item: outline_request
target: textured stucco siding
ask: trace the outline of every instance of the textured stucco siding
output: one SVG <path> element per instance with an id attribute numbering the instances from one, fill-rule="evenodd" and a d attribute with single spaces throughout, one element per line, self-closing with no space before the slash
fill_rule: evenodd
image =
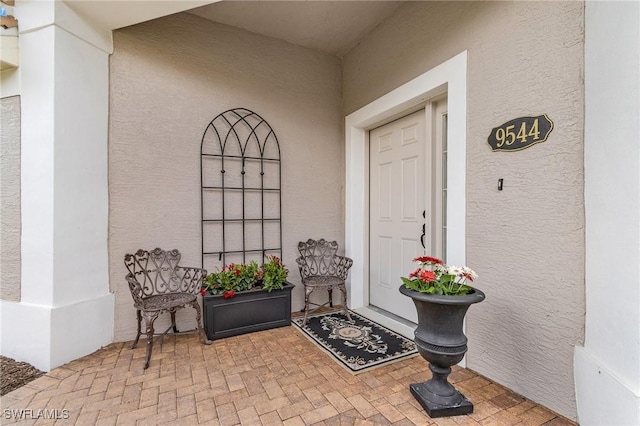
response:
<path id="1" fill-rule="evenodd" d="M 181 265 L 198 267 L 201 262 L 200 207 L 200 142 L 205 128 L 214 117 L 230 108 L 245 107 L 260 114 L 271 126 L 279 139 L 282 159 L 282 194 L 283 258 L 290 271 L 290 281 L 299 284 L 299 276 L 295 262 L 297 241 L 322 237 L 344 241 L 343 218 L 343 192 L 344 170 L 341 101 L 341 66 L 337 58 L 216 23 L 188 14 L 181 14 L 114 31 L 114 52 L 111 58 L 110 128 L 109 145 L 109 194 L 110 198 L 109 233 L 110 286 L 116 297 L 115 341 L 131 339 L 135 333 L 135 315 L 125 277 L 123 256 L 140 248 L 178 248 L 183 254 Z M 193 312 L 178 313 L 179 327 L 188 328 L 195 325 Z M 304 297 L 303 286 L 297 285 L 293 295 L 293 309 L 302 309 Z"/>
<path id="2" fill-rule="evenodd" d="M 21 293 L 21 239 L 20 174 L 20 130 L 21 120 L 19 95 L 0 99 L 0 299 L 11 301 L 20 301 Z"/>
<path id="3" fill-rule="evenodd" d="M 573 372 L 573 347 L 583 341 L 585 308 L 584 281 L 583 113 L 583 8 L 583 2 L 411 2 L 401 8 L 344 58 L 344 108 L 348 114 L 462 51 L 468 50 L 466 233 L 467 264 L 480 274 L 477 284 L 487 295 L 486 301 L 470 308 L 467 319 L 467 334 L 469 338 L 468 367 L 568 417 L 576 417 Z M 491 129 L 513 118 L 547 113 L 556 125 L 548 141 L 517 152 L 492 152 L 486 141 Z M 497 191 L 498 178 L 504 178 L 504 191 Z"/>

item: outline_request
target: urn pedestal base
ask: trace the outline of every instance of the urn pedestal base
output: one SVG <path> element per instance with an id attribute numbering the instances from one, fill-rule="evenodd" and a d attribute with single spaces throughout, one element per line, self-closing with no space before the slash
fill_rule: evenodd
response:
<path id="1" fill-rule="evenodd" d="M 473 288 L 471 293 L 462 296 L 434 295 L 420 293 L 401 286 L 399 292 L 412 298 L 416 307 L 418 318 L 418 326 L 415 332 L 414 340 L 420 354 L 429 364 L 429 368 L 432 373 L 432 378 L 424 383 L 410 384 L 410 391 L 431 418 L 465 415 L 473 413 L 473 404 L 448 382 L 448 377 L 451 372 L 451 367 L 461 361 L 467 351 L 467 339 L 463 332 L 463 325 L 464 317 L 470 305 L 484 300 L 485 296 L 483 292 Z"/>
<path id="2" fill-rule="evenodd" d="M 473 413 L 473 404 L 462 394 L 458 391 L 454 389 L 455 393 L 451 396 L 447 396 L 445 401 L 441 396 L 435 394 L 428 389 L 428 382 L 424 383 L 417 383 L 409 385 L 411 393 L 424 409 L 431 418 L 465 415 Z"/>

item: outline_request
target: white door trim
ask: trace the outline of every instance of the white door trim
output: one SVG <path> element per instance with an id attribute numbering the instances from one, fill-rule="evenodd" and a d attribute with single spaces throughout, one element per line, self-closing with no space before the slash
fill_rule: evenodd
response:
<path id="1" fill-rule="evenodd" d="M 346 172 L 345 253 L 355 261 L 347 284 L 349 289 L 349 304 L 350 309 L 365 308 L 368 304 L 368 236 L 369 232 L 368 179 L 368 130 L 385 121 L 422 104 L 438 93 L 446 91 L 448 95 L 448 169 L 447 173 L 448 191 L 447 221 L 448 225 L 447 242 L 447 259 L 450 264 L 465 265 L 465 224 L 466 212 L 465 189 L 466 163 L 466 143 L 467 51 L 459 54 L 347 116 L 345 122 Z"/>

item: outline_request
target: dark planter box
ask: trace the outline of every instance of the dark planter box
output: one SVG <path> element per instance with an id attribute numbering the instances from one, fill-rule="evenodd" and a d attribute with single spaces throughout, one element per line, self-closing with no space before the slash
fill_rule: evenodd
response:
<path id="1" fill-rule="evenodd" d="M 237 293 L 231 298 L 226 299 L 221 295 L 208 295 L 203 296 L 204 325 L 208 339 L 212 340 L 279 327 L 291 325 L 291 291 L 296 286 L 287 282 L 282 290 L 274 290 L 270 292 L 263 290 L 256 290 Z"/>

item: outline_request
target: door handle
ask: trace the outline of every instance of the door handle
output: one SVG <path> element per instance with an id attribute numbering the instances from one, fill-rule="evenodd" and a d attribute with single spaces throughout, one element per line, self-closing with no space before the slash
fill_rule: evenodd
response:
<path id="1" fill-rule="evenodd" d="M 420 237 L 421 244 L 424 250 L 425 249 L 426 249 L 425 243 L 426 229 L 426 223 L 423 223 L 422 228 L 422 233 Z M 426 210 L 423 210 L 422 216 L 426 219 Z"/>

